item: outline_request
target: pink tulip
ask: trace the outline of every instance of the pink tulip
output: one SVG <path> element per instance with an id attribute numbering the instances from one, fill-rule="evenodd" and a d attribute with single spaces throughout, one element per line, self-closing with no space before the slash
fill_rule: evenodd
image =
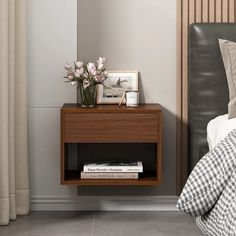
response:
<path id="1" fill-rule="evenodd" d="M 73 78 L 72 74 L 71 76 L 70 74 L 68 77 L 69 80 L 72 80 Z"/>
<path id="2" fill-rule="evenodd" d="M 71 65 L 70 65 L 67 63 L 66 63 L 64 68 L 66 69 L 64 70 L 71 70 L 72 69 Z"/>
<path id="3" fill-rule="evenodd" d="M 79 61 L 80 62 L 76 62 L 76 65 L 79 69 L 83 67 L 84 65 L 84 63 Z"/>
<path id="4" fill-rule="evenodd" d="M 71 84 L 73 86 L 77 84 L 77 82 L 76 81 L 72 81 Z"/>
<path id="5" fill-rule="evenodd" d="M 101 58 L 103 57 L 99 57 L 99 59 L 97 61 L 98 64 L 105 64 L 106 59 L 104 58 L 106 57 Z"/>
<path id="6" fill-rule="evenodd" d="M 98 64 L 98 70 L 100 70 L 104 69 L 104 64 Z"/>
<path id="7" fill-rule="evenodd" d="M 96 82 L 100 82 L 100 77 L 101 76 L 97 75 L 94 77 Z"/>
<path id="8" fill-rule="evenodd" d="M 108 72 L 106 71 L 104 71 L 103 74 L 104 77 L 108 77 Z"/>
<path id="9" fill-rule="evenodd" d="M 71 69 L 69 70 L 67 70 L 67 76 L 73 76 L 74 74 L 73 70 Z"/>
<path id="10" fill-rule="evenodd" d="M 89 80 L 85 79 L 83 81 L 83 86 L 85 90 L 88 86 L 90 86 L 90 84 Z"/>
<path id="11" fill-rule="evenodd" d="M 94 63 L 88 63 L 87 68 L 89 73 L 90 73 L 95 76 L 97 74 L 96 67 Z"/>
<path id="12" fill-rule="evenodd" d="M 76 72 L 80 77 L 84 72 L 84 68 L 82 66 L 81 68 L 76 70 Z"/>

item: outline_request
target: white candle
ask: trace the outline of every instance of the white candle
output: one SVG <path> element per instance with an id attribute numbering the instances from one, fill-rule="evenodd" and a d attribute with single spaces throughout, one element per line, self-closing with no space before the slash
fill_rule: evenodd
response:
<path id="1" fill-rule="evenodd" d="M 139 93 L 136 91 L 127 91 L 126 94 L 126 106 L 129 107 L 137 107 L 139 102 Z"/>

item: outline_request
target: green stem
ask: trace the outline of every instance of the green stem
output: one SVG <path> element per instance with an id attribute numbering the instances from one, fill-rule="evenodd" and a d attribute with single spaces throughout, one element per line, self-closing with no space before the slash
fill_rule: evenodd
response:
<path id="1" fill-rule="evenodd" d="M 96 84 L 88 86 L 85 90 L 81 84 L 80 86 L 81 102 L 82 106 L 88 106 L 86 107 L 93 106 L 96 104 L 96 85 L 94 85 Z"/>

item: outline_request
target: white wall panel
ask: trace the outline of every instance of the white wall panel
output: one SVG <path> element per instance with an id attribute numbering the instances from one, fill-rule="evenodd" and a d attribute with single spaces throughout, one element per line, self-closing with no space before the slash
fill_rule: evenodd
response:
<path id="1" fill-rule="evenodd" d="M 28 73 L 29 81 L 28 85 L 29 103 L 29 107 L 59 107 L 65 102 L 76 102 L 76 94 L 75 89 L 64 83 L 63 74 L 64 76 L 64 66 L 65 62 L 73 62 L 77 57 L 77 0 L 28 0 L 28 61 Z"/>
<path id="2" fill-rule="evenodd" d="M 60 131 L 59 129 L 60 125 L 60 109 L 56 108 L 31 108 L 29 111 L 29 137 L 30 171 L 31 192 L 32 196 L 72 196 L 76 194 L 76 187 L 60 186 Z"/>

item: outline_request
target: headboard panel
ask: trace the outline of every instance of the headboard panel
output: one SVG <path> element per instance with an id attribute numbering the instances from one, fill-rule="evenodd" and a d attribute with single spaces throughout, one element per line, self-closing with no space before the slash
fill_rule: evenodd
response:
<path id="1" fill-rule="evenodd" d="M 224 23 L 215 24 L 209 23 L 194 24 L 190 26 L 189 39 L 189 67 L 188 92 L 189 96 L 188 109 L 188 159 L 189 173 L 198 161 L 208 150 L 206 127 L 208 122 L 216 116 L 227 113 L 227 108 L 229 97 L 227 81 L 223 63 L 220 52 L 218 41 L 218 38 L 236 41 L 236 24 Z"/>

